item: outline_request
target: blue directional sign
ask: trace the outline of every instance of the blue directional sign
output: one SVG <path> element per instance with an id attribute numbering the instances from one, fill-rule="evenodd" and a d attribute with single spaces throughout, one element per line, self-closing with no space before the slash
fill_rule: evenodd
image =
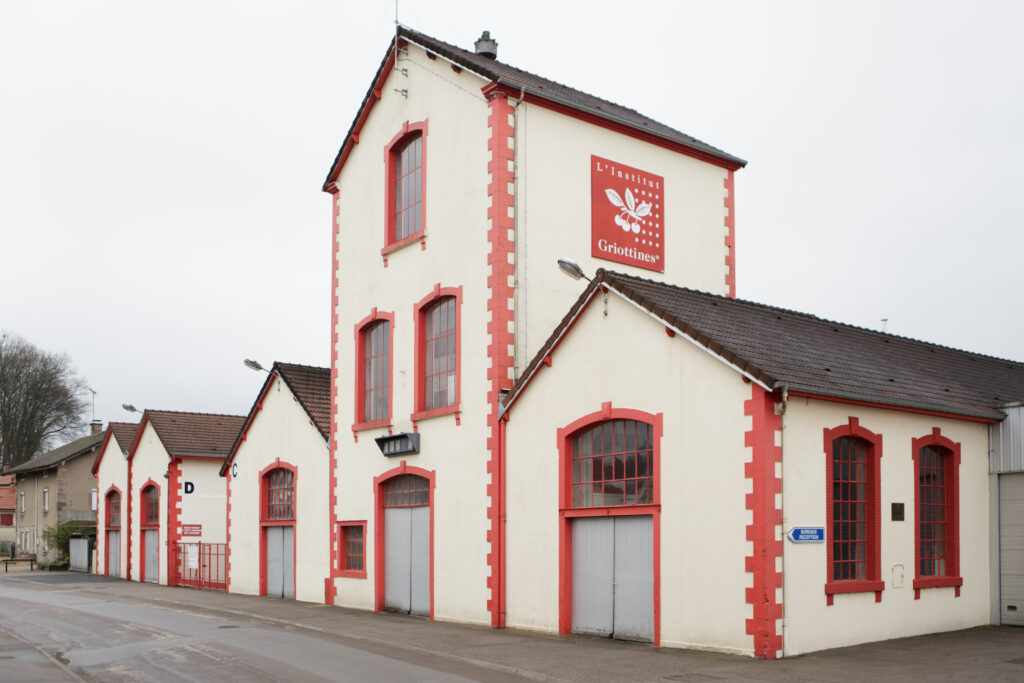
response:
<path id="1" fill-rule="evenodd" d="M 825 540 L 825 531 L 824 527 L 793 527 L 787 534 L 788 539 L 795 543 L 823 543 Z"/>

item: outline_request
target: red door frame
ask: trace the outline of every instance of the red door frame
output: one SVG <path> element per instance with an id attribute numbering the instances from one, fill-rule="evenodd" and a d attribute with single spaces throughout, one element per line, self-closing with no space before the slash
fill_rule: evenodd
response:
<path id="1" fill-rule="evenodd" d="M 159 531 L 160 527 L 159 518 L 159 513 L 160 507 L 159 502 L 161 494 L 159 484 L 150 478 L 142 486 L 139 490 L 140 526 L 140 582 L 146 582 L 146 550 L 145 531 L 150 530 L 157 530 L 158 534 L 157 547 L 157 551 L 159 554 Z M 158 498 L 157 510 L 158 512 L 157 523 L 145 522 L 146 509 L 145 502 L 145 493 L 151 487 L 156 489 Z M 160 566 L 158 553 L 157 568 Z M 156 582 L 159 583 L 159 574 Z"/>
<path id="2" fill-rule="evenodd" d="M 636 515 L 651 515 L 652 519 L 654 646 L 660 645 L 661 622 L 660 595 L 661 576 L 660 555 L 661 472 L 660 467 L 661 441 L 663 433 L 663 413 L 654 414 L 632 409 L 615 409 L 610 402 L 603 402 L 601 410 L 584 416 L 557 430 L 559 499 L 559 634 L 569 634 L 572 629 L 572 520 L 576 518 Z M 571 502 L 571 453 L 570 440 L 576 433 L 595 424 L 617 419 L 632 420 L 652 425 L 652 454 L 653 504 L 573 508 Z"/>
<path id="3" fill-rule="evenodd" d="M 259 596 L 267 596 L 267 576 L 266 572 L 267 548 L 267 527 L 293 526 L 293 599 L 295 599 L 297 584 L 297 573 L 295 569 L 297 562 L 296 552 L 297 548 L 298 528 L 298 467 L 278 458 L 258 473 L 258 481 L 260 494 L 258 517 L 260 526 L 259 535 Z M 290 470 L 293 474 L 294 499 L 293 503 L 294 517 L 289 520 L 267 520 L 268 489 L 269 474 L 277 469 L 283 469 Z"/>
<path id="4" fill-rule="evenodd" d="M 104 543 L 104 575 L 109 577 L 109 531 L 114 530 L 109 527 L 109 497 L 111 493 L 117 492 L 119 496 L 118 510 L 119 516 L 119 526 L 115 529 L 120 532 L 123 527 L 122 522 L 124 515 L 121 508 L 124 503 L 124 497 L 120 489 L 115 485 L 111 485 L 108 490 L 104 495 L 103 501 Z M 119 569 L 119 577 L 124 578 L 120 573 L 120 566 Z M 121 556 L 119 551 L 119 557 Z"/>
<path id="5" fill-rule="evenodd" d="M 435 611 L 434 588 L 435 567 L 434 556 L 435 481 L 436 471 L 410 466 L 403 460 L 398 467 L 389 470 L 374 478 L 375 511 L 374 522 L 374 558 L 375 592 L 374 610 L 379 612 L 383 610 L 385 593 L 385 569 L 384 496 L 384 486 L 387 481 L 398 476 L 409 474 L 420 476 L 428 481 L 429 501 L 429 575 L 430 619 L 433 620 Z"/>

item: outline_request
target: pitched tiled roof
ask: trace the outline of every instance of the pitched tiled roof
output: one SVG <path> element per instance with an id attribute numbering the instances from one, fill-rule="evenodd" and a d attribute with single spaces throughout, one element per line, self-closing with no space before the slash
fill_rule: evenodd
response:
<path id="1" fill-rule="evenodd" d="M 274 367 L 285 381 L 304 409 L 309 414 L 318 430 L 325 440 L 329 440 L 330 426 L 330 369 L 319 367 L 277 362 Z"/>
<path id="2" fill-rule="evenodd" d="M 0 510 L 13 510 L 16 506 L 16 491 L 15 487 L 5 485 L 0 487 Z"/>
<path id="3" fill-rule="evenodd" d="M 139 424 L 135 423 L 109 422 L 108 429 L 112 431 L 117 440 L 119 447 L 123 450 L 130 451 L 137 433 Z"/>
<path id="4" fill-rule="evenodd" d="M 224 458 L 229 452 L 245 421 L 245 417 L 213 414 L 166 411 L 146 410 L 145 416 L 153 427 L 171 457 L 199 457 Z"/>
<path id="5" fill-rule="evenodd" d="M 831 321 L 806 314 L 743 300 L 732 299 L 600 269 L 592 282 L 515 384 L 508 402 L 512 402 L 599 284 L 607 285 L 769 387 L 798 391 L 836 398 L 862 401 L 999 420 L 1006 416 L 998 407 L 1024 399 L 1024 363 L 991 357 Z"/>
<path id="6" fill-rule="evenodd" d="M 526 95 L 532 95 L 616 124 L 675 143 L 721 160 L 733 167 L 744 167 L 747 162 L 695 138 L 647 117 L 632 109 L 591 95 L 471 51 L 460 48 L 404 26 L 398 26 L 398 36 L 441 56 L 462 67 L 478 74 L 496 84 L 506 86 Z M 373 91 L 394 47 L 394 38 L 379 69 L 325 181 L 325 188 L 333 179 L 345 148 L 356 129 L 364 110 L 375 96 Z"/>
<path id="7" fill-rule="evenodd" d="M 101 444 L 105 433 L 101 431 L 96 434 L 83 437 L 55 449 L 39 455 L 20 465 L 6 470 L 7 474 L 27 472 L 52 467 L 64 461 L 80 457 L 91 453 Z"/>

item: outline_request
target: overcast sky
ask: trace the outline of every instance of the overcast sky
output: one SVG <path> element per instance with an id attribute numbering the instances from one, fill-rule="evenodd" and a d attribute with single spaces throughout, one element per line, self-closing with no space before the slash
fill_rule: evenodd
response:
<path id="1" fill-rule="evenodd" d="M 245 357 L 327 366 L 330 358 L 330 201 L 320 187 L 394 31 L 394 1 L 370 2 L 58 2 L 0 1 L 0 327 L 50 351 L 67 352 L 96 393 L 96 417 L 105 421 L 133 419 L 119 405 L 244 415 L 264 378 L 242 366 Z M 1024 318 L 1021 307 L 1024 152 L 1024 2 L 698 2 L 638 0 L 623 4 L 519 0 L 513 4 L 400 0 L 401 23 L 467 49 L 485 28 L 498 40 L 500 60 L 630 107 L 750 162 L 736 177 L 738 296 L 875 329 L 888 317 L 889 332 L 1024 361 Z"/>

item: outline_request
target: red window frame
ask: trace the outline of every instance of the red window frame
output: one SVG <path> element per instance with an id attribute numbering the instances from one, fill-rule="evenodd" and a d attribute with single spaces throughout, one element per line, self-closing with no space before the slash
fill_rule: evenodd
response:
<path id="1" fill-rule="evenodd" d="M 461 394 L 461 320 L 462 286 L 443 288 L 437 283 L 432 292 L 417 303 L 414 308 L 416 348 L 415 359 L 415 412 L 410 416 L 414 423 L 420 420 L 441 415 L 455 414 L 457 425 L 459 421 Z M 454 300 L 454 329 L 451 333 L 454 337 L 454 379 L 454 393 L 448 405 L 428 408 L 426 399 L 428 366 L 427 359 L 428 344 L 427 333 L 427 317 L 432 311 L 434 306 L 449 298 Z"/>
<path id="2" fill-rule="evenodd" d="M 416 123 L 404 122 L 402 128 L 386 146 L 384 151 L 386 196 L 385 201 L 385 241 L 381 253 L 387 265 L 387 254 L 418 240 L 425 249 L 427 143 L 428 121 L 424 120 Z M 396 187 L 406 174 L 402 173 L 402 152 L 418 139 L 419 142 L 419 184 L 415 189 L 419 191 L 419 202 L 413 201 L 411 206 L 396 212 Z M 417 211 L 420 228 L 396 239 L 396 213 L 400 215 L 407 211 Z"/>
<path id="3" fill-rule="evenodd" d="M 293 557 L 298 558 L 296 552 L 299 534 L 297 515 L 298 471 L 296 466 L 277 458 L 259 472 L 259 595 L 266 595 L 267 589 L 267 538 L 266 528 L 276 526 L 295 526 L 293 536 Z M 274 501 L 271 492 L 271 477 L 281 469 L 291 473 L 291 486 L 278 489 L 284 491 L 291 490 L 290 500 L 286 495 L 284 501 Z M 272 506 L 290 505 L 291 516 L 277 514 L 280 511 L 272 511 Z M 293 592 L 297 585 L 297 572 L 293 577 Z"/>
<path id="4" fill-rule="evenodd" d="M 354 578 L 367 578 L 366 563 L 366 551 L 367 541 L 366 530 L 367 524 L 365 520 L 357 521 L 342 521 L 338 523 L 338 558 L 339 576 Z"/>
<path id="5" fill-rule="evenodd" d="M 375 307 L 368 316 L 355 325 L 354 333 L 356 356 L 355 379 L 355 413 L 352 428 L 353 432 L 380 427 L 391 427 L 394 393 L 393 379 L 395 314 L 391 312 L 379 312 Z M 366 336 L 383 323 L 388 324 L 387 341 L 388 348 L 387 367 L 387 414 L 383 418 L 375 420 L 365 420 L 366 380 Z"/>
<path id="6" fill-rule="evenodd" d="M 108 492 L 106 496 L 105 509 L 105 528 L 108 530 L 119 530 L 121 527 L 121 496 L 120 491 L 115 489 Z"/>
<path id="7" fill-rule="evenodd" d="M 915 498 L 914 515 L 915 577 L 913 584 L 916 599 L 920 599 L 921 588 L 954 587 L 954 597 L 959 597 L 963 579 L 960 575 L 959 520 L 959 468 L 961 460 L 961 445 L 941 435 L 940 428 L 935 427 L 929 435 L 912 440 L 912 455 L 914 464 Z M 932 525 L 927 518 L 931 510 L 941 510 L 944 548 L 941 555 L 929 551 L 930 539 L 925 538 L 927 530 L 922 528 Z M 922 569 L 928 559 L 944 559 L 945 571 L 941 574 L 925 575 Z M 927 450 L 939 453 L 944 461 L 940 471 L 930 466 Z M 942 482 L 943 486 L 934 486 L 939 482 L 923 480 L 930 473 Z M 941 500 L 933 500 L 934 493 L 938 493 Z"/>
<path id="8" fill-rule="evenodd" d="M 153 483 L 149 483 L 140 490 L 140 509 L 141 513 L 140 520 L 140 527 L 144 529 L 154 529 L 159 528 L 159 504 L 160 494 L 159 487 Z"/>
<path id="9" fill-rule="evenodd" d="M 14 526 L 14 512 L 5 512 L 0 514 L 0 526 Z"/>
<path id="10" fill-rule="evenodd" d="M 653 504 L 653 423 L 634 420 L 614 419 L 599 422 L 578 431 L 570 437 L 571 487 L 570 501 L 572 509 L 583 509 L 595 507 L 618 507 L 632 505 Z"/>
<path id="11" fill-rule="evenodd" d="M 278 465 L 265 472 L 261 478 L 261 522 L 272 522 L 295 523 L 297 500 L 296 493 L 296 471 L 293 467 Z"/>
<path id="12" fill-rule="evenodd" d="M 619 515 L 652 515 L 654 582 L 653 593 L 654 624 L 654 645 L 660 645 L 660 590 L 661 580 L 660 544 L 661 476 L 660 463 L 663 428 L 663 414 L 630 409 L 614 409 L 611 402 L 603 402 L 600 410 L 582 417 L 557 431 L 557 441 L 559 452 L 558 482 L 559 500 L 559 633 L 570 634 L 572 626 L 572 519 L 580 517 Z M 573 472 L 572 443 L 576 436 L 600 424 L 613 423 L 620 420 L 645 423 L 651 426 L 651 502 L 644 504 L 624 504 L 578 507 L 572 506 Z"/>
<path id="13" fill-rule="evenodd" d="M 835 593 L 875 592 L 875 602 L 880 602 L 885 585 L 880 573 L 880 461 L 882 454 L 882 437 L 862 427 L 857 417 L 850 417 L 848 424 L 824 429 L 824 452 L 826 456 L 826 534 L 827 558 L 825 592 L 828 606 L 833 604 Z M 863 505 L 865 579 L 835 579 L 835 573 L 851 558 L 837 557 L 836 548 L 841 550 L 846 540 L 835 536 L 838 528 L 842 535 L 843 528 L 834 524 L 847 524 L 853 520 L 843 519 L 848 508 L 840 509 L 840 519 L 835 518 L 836 506 L 844 503 L 843 498 L 851 498 L 847 503 L 851 505 Z M 841 462 L 835 462 L 834 449 L 844 438 L 864 447 L 864 491 L 862 503 L 857 503 L 848 495 L 836 500 L 834 494 L 836 487 L 841 491 L 854 485 L 849 475 L 844 478 Z"/>

